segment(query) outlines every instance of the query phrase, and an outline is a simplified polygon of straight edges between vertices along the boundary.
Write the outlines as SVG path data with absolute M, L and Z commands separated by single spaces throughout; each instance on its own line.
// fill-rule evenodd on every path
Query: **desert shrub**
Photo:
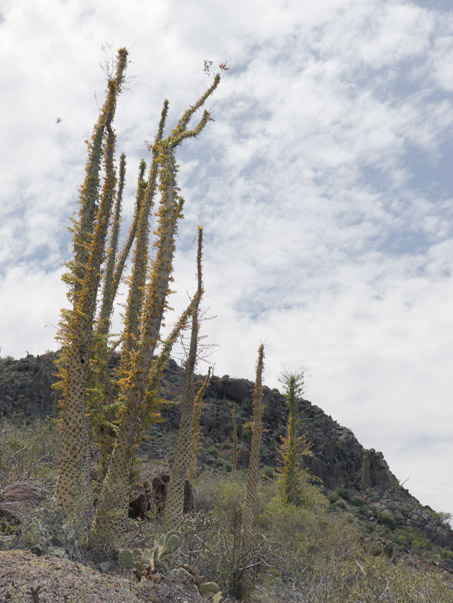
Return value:
M 349 556 L 357 549 L 359 537 L 358 530 L 350 522 L 348 517 L 335 514 L 328 511 L 328 500 L 312 485 L 311 498 L 306 506 L 285 505 L 277 497 L 270 501 L 258 518 L 258 529 L 262 530 L 270 540 L 278 544 L 278 549 L 274 549 L 276 556 L 274 563 L 274 574 L 277 573 L 282 584 L 293 584 L 301 588 L 306 585 L 308 577 L 318 580 L 328 572 L 331 564 Z M 269 582 L 269 574 L 263 575 L 263 583 Z
M 334 522 L 327 526 L 323 524 L 323 532 L 328 538 L 318 537 L 308 516 L 302 524 L 309 533 L 304 539 L 310 543 L 294 551 L 294 542 L 285 543 L 286 563 L 281 559 L 279 567 L 275 566 L 262 573 L 260 582 L 256 586 L 253 599 L 254 603 L 267 603 L 278 600 L 283 603 L 311 602 L 350 603 L 359 601 L 365 603 L 377 601 L 392 603 L 415 603 L 419 601 L 430 603 L 453 601 L 452 583 L 444 572 L 411 568 L 401 562 L 395 565 L 383 556 L 374 557 L 366 554 L 361 550 L 354 534 L 347 525 L 339 525 Z M 346 546 L 342 547 L 340 541 L 347 536 Z M 337 529 L 338 541 L 331 543 Z M 332 554 L 332 543 L 335 549 L 340 555 Z M 294 528 L 294 518 L 290 518 L 290 523 Z
M 58 426 L 54 420 L 48 418 L 43 420 L 39 419 L 30 424 L 22 425 L 3 419 L 0 426 L 2 437 L 0 441 L 0 489 L 16 481 L 35 479 L 50 489 L 54 486 L 56 475 L 56 469 L 58 461 Z
M 253 580 L 261 590 L 274 582 L 285 584 L 303 584 L 306 576 L 316 571 L 322 576 L 330 564 L 347 554 L 358 545 L 358 533 L 347 517 L 341 517 L 328 512 L 329 502 L 318 487 L 307 483 L 303 486 L 303 506 L 285 505 L 279 496 L 277 482 L 268 480 L 261 483 L 258 495 L 255 528 L 255 540 L 251 549 L 254 567 Z M 202 493 L 202 502 L 197 494 L 195 499 L 197 512 L 185 520 L 185 547 L 184 556 L 208 579 L 216 581 L 225 593 L 236 594 L 241 575 L 241 536 L 242 508 L 244 497 L 244 475 L 231 479 L 205 473 L 196 481 L 196 490 Z
M 334 503 L 338 500 L 339 497 L 337 492 L 333 490 L 329 492 L 328 491 L 327 497 L 329 501 L 333 504 Z
M 263 466 L 261 470 L 261 476 L 265 479 L 271 479 L 274 477 L 275 473 L 275 471 L 273 467 L 269 466 Z
M 423 601 L 433 603 L 441 601 L 452 601 L 453 591 L 440 572 L 431 571 L 423 572 L 418 572 L 402 563 L 393 566 L 383 557 L 372 557 L 361 560 L 355 560 L 349 564 L 350 577 L 348 581 L 344 583 L 343 591 L 335 595 L 338 599 L 332 598 L 333 601 L 340 600 L 339 596 L 346 597 L 341 600 L 362 601 L 371 601 L 410 602 Z
M 384 511 L 378 515 L 378 521 L 386 526 L 392 530 L 394 530 L 396 526 L 396 521 L 392 514 L 388 511 Z
M 350 491 L 347 489 L 343 488 L 339 488 L 338 490 L 337 488 L 337 494 L 342 498 L 347 501 L 349 501 L 351 497 Z
M 206 579 L 216 581 L 224 593 L 234 593 L 240 577 L 238 572 L 241 553 L 241 540 L 242 506 L 244 498 L 245 489 L 243 480 L 218 478 L 212 475 L 204 474 L 197 482 L 197 490 L 202 482 L 205 486 L 203 493 L 203 511 L 195 512 L 191 517 L 186 517 L 183 531 L 184 537 L 184 556 Z M 200 509 L 199 499 L 196 503 L 196 508 Z
M 15 361 L 13 357 L 9 355 L 5 357 L 0 357 L 0 368 L 3 368 L 4 366 L 8 366 L 14 362 Z
M 218 447 L 214 445 L 210 445 L 206 450 L 206 455 L 213 457 L 214 459 L 218 459 L 220 456 L 220 452 Z
M 409 526 L 397 527 L 392 534 L 392 540 L 403 550 L 409 550 L 415 553 L 421 553 L 425 551 L 434 551 L 436 547 L 432 542 L 427 539 L 424 535 L 416 531 Z
M 351 502 L 351 504 L 357 507 L 360 507 L 364 505 L 364 501 L 362 498 L 358 497 L 353 497 L 350 502 Z
M 222 473 L 206 470 L 201 473 L 192 483 L 194 496 L 194 511 L 198 513 L 211 511 L 221 495 L 224 488 L 228 488 L 228 483 L 236 483 L 241 484 L 245 483 L 245 475 L 244 471 L 237 471 L 233 479 L 229 473 Z
M 242 424 L 242 437 L 247 440 L 251 439 L 252 432 L 253 426 L 253 422 L 249 421 Z

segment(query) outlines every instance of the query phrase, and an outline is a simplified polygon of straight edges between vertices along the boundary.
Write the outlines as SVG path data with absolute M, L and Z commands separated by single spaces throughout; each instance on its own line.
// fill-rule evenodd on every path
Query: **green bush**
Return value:
M 249 421 L 250 422 L 245 422 L 242 426 L 242 437 L 247 440 L 251 438 L 253 426 L 253 422 Z
M 339 497 L 337 492 L 335 491 L 330 491 L 327 495 L 328 500 L 333 504 L 334 503 L 338 500 Z
M 337 490 L 337 494 L 342 498 L 347 501 L 350 501 L 351 495 L 349 490 L 344 488 L 340 488 L 338 489 Z
M 274 477 L 275 473 L 275 471 L 273 467 L 269 466 L 263 466 L 261 470 L 261 476 L 265 479 L 271 479 Z
M 378 515 L 378 521 L 386 526 L 392 530 L 396 529 L 396 521 L 394 517 L 390 512 L 384 511 Z
M 331 512 L 330 501 L 349 490 L 341 489 L 327 498 L 316 485 L 305 484 L 304 504 L 300 506 L 283 504 L 279 496 L 277 482 L 268 480 L 261 483 L 258 495 L 255 529 L 256 564 L 254 577 L 255 585 L 251 601 L 255 603 L 267 603 L 274 601 L 293 603 L 304 601 L 338 603 L 362 601 L 416 602 L 423 601 L 434 603 L 441 601 L 453 601 L 451 582 L 446 574 L 430 571 L 420 572 L 401 563 L 391 564 L 384 555 L 373 557 L 361 543 L 362 527 L 351 513 Z M 217 582 L 225 594 L 231 593 L 237 578 L 238 558 L 245 474 L 240 474 L 234 480 L 206 473 L 195 485 L 198 489 L 203 481 L 203 499 L 209 502 L 204 513 L 186 519 L 186 554 L 195 568 L 209 580 Z M 420 546 L 420 536 L 409 528 L 390 530 L 388 524 L 393 525 L 389 514 L 380 511 L 380 519 L 385 523 L 369 522 L 371 538 L 387 538 L 390 534 L 408 549 L 414 545 Z M 370 514 L 379 512 L 353 502 L 360 513 L 364 509 Z
M 195 497 L 195 509 L 199 510 L 202 505 L 203 510 L 185 518 L 183 533 L 184 538 L 183 553 L 185 562 L 189 561 L 206 580 L 218 583 L 221 590 L 226 593 L 235 594 L 239 581 L 238 569 L 241 555 L 241 540 L 242 508 L 245 491 L 245 483 L 242 475 L 236 475 L 234 479 L 223 476 L 217 476 L 206 472 L 195 481 L 195 488 L 198 493 Z M 202 491 L 202 500 L 198 497 Z
M 53 419 L 37 420 L 27 425 L 21 425 L 5 419 L 0 422 L 0 431 L 2 435 L 0 442 L 0 489 L 16 481 L 31 479 L 38 480 L 49 489 L 54 488 L 56 476 L 56 469 L 58 461 L 58 426 Z
M 351 502 L 351 504 L 357 507 L 360 507 L 364 505 L 364 501 L 362 498 L 358 497 L 353 497 L 350 502 Z

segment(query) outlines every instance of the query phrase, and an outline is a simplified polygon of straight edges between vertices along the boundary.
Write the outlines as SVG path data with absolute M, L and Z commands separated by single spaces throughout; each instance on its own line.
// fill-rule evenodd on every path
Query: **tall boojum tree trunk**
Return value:
M 180 531 L 183 520 L 184 488 L 188 474 L 192 433 L 192 426 L 194 399 L 194 371 L 197 358 L 199 319 L 199 306 L 203 292 L 202 287 L 202 248 L 203 232 L 201 226 L 198 231 L 197 278 L 197 291 L 192 316 L 192 323 L 189 350 L 184 370 L 183 385 L 181 400 L 181 413 L 177 444 L 176 444 L 164 511 L 163 532 Z
M 115 112 L 117 96 L 121 88 L 127 61 L 127 50 L 121 49 L 118 54 L 116 79 L 109 81 L 107 97 L 93 135 L 86 171 L 86 179 L 81 191 L 79 220 L 74 227 L 74 246 L 75 260 L 69 264 L 70 272 L 66 279 L 72 287 L 68 296 L 72 304 L 72 309 L 64 312 L 58 336 L 62 344 L 63 352 L 59 367 L 62 393 L 62 411 L 60 419 L 61 435 L 60 460 L 56 493 L 66 513 L 71 514 L 77 507 L 89 504 L 89 454 L 88 425 L 86 413 L 86 388 L 97 296 L 100 283 L 100 270 L 105 254 L 106 240 L 116 181 L 113 164 L 115 141 L 115 136 L 111 126 Z M 102 140 L 107 131 L 104 153 L 105 180 L 98 208 L 97 206 L 100 160 Z M 84 509 L 77 509 L 78 514 L 85 514 Z
M 262 425 L 263 403 L 263 392 L 262 377 L 264 365 L 264 346 L 260 345 L 258 352 L 258 358 L 256 372 L 256 378 L 253 396 L 253 419 L 252 438 L 248 472 L 247 476 L 246 489 L 241 535 L 242 541 L 242 551 L 247 553 L 253 539 L 253 525 L 256 509 L 257 494 L 260 477 L 260 451 L 263 427 Z

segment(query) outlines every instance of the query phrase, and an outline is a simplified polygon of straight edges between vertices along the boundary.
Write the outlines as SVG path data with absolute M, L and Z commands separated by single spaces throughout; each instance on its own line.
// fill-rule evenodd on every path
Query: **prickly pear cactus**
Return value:
M 202 596 L 210 597 L 210 600 L 216 602 L 216 603 L 221 601 L 222 595 L 218 585 L 214 582 L 206 582 L 199 585 L 199 591 Z
M 181 537 L 179 533 L 175 532 L 171 532 L 161 536 L 158 543 L 154 549 L 152 557 L 152 568 L 153 572 L 158 572 L 165 573 L 169 568 L 169 561 L 166 557 L 174 553 L 181 545 Z
M 172 554 L 181 546 L 182 542 L 181 535 L 177 532 L 171 532 L 165 536 L 165 544 L 163 554 Z
M 136 560 L 135 559 L 131 551 L 127 549 L 124 549 L 119 552 L 118 556 L 118 560 L 121 565 L 127 569 L 132 569 L 135 565 Z
M 181 536 L 176 532 L 171 532 L 160 537 L 156 546 L 152 549 L 122 549 L 118 555 L 118 560 L 121 565 L 127 569 L 134 569 L 144 575 L 159 573 L 166 573 L 170 566 L 169 556 L 175 552 L 181 545 Z

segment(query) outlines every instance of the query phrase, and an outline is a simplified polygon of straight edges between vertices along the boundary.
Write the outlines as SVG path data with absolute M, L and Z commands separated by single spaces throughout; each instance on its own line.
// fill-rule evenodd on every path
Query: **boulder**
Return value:
M 129 518 L 145 520 L 148 512 L 151 508 L 153 501 L 153 494 L 151 485 L 147 480 L 141 484 L 135 486 L 131 493 L 129 505 L 129 514 L 128 512 Z
M 164 508 L 169 483 L 171 475 L 171 471 L 165 471 L 156 476 L 152 481 L 152 502 L 154 507 L 159 514 Z M 184 489 L 184 501 L 183 512 L 186 513 L 190 512 L 193 508 L 193 492 L 191 484 L 189 480 L 185 480 Z

